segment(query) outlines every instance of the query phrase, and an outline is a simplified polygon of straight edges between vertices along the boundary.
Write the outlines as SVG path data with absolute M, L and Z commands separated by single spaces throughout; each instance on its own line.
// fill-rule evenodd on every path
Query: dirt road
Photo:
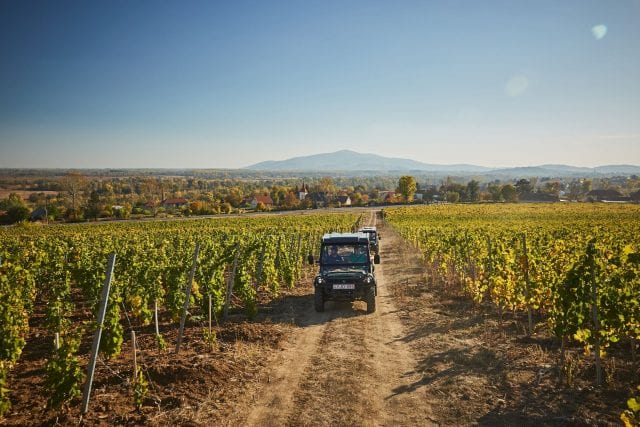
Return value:
M 300 326 L 291 337 L 285 349 L 274 362 L 273 370 L 268 383 L 258 393 L 258 397 L 247 419 L 247 425 L 255 426 L 308 425 L 427 425 L 434 424 L 430 405 L 421 398 L 412 386 L 422 377 L 416 370 L 417 362 L 404 339 L 404 331 L 388 287 L 390 280 L 386 272 L 390 265 L 400 260 L 385 258 L 385 242 L 384 235 L 381 244 L 382 263 L 375 268 L 378 283 L 377 312 L 367 315 L 365 303 L 327 303 L 325 312 L 317 313 L 310 307 L 300 307 L 301 311 L 296 314 L 296 323 Z M 369 225 L 375 225 L 376 219 L 372 212 Z

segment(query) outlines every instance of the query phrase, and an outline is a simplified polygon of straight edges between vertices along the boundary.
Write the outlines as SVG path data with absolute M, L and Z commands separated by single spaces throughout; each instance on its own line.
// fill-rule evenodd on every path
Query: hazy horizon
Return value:
M 259 162 L 333 152 L 344 149 L 435 164 L 468 164 L 493 168 L 562 164 L 581 167 L 640 163 L 640 0 L 517 3 L 505 1 L 407 2 L 391 4 L 365 1 L 308 3 L 282 2 L 238 2 L 230 4 L 203 1 L 162 4 L 154 2 L 100 2 L 68 0 L 0 3 L 0 154 L 0 168 L 242 168 Z

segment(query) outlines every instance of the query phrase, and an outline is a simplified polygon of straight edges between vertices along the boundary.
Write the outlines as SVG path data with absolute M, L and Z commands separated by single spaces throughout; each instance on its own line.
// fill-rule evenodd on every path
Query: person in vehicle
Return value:
M 350 262 L 355 263 L 365 263 L 367 259 L 366 258 L 367 256 L 366 251 L 362 246 L 358 245 L 354 247 L 353 253 L 350 256 Z
M 334 245 L 329 248 L 329 250 L 326 261 L 328 263 L 338 263 L 342 262 L 342 258 L 339 255 L 337 246 Z

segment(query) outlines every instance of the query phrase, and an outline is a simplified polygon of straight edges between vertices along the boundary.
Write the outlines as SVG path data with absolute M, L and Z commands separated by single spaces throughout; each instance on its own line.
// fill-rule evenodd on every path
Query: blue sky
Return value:
M 550 163 L 590 166 L 606 164 L 640 164 L 640 0 L 494 1 L 316 1 L 268 2 L 26 1 L 0 1 L 0 167 L 242 167 L 256 162 L 345 149 L 443 164 L 468 163 L 489 166 L 521 166 Z

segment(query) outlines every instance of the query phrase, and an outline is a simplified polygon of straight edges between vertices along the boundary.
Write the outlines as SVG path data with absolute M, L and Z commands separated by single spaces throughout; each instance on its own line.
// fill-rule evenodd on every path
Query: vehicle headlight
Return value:
M 321 277 L 323 276 L 317 276 L 315 282 L 317 283 L 315 284 L 321 285 L 324 281 L 325 280 Z
M 365 283 L 369 284 L 373 282 L 371 281 L 373 281 L 371 276 L 367 276 L 364 281 L 365 281 Z

